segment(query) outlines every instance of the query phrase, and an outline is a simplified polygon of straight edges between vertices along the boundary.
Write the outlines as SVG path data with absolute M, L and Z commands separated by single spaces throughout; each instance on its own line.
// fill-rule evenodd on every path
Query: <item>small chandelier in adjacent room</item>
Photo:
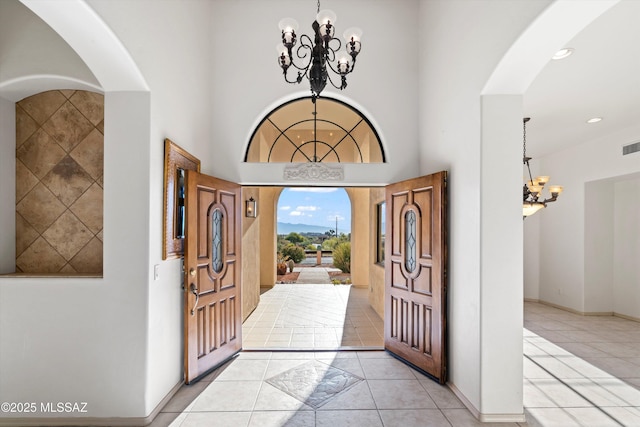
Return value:
M 523 187 L 523 219 L 534 214 L 539 210 L 546 207 L 547 203 L 555 202 L 562 191 L 564 187 L 555 185 L 549 187 L 551 197 L 541 200 L 541 194 L 545 184 L 549 181 L 549 176 L 539 176 L 534 179 L 532 177 L 529 162 L 532 158 L 526 156 L 526 123 L 531 119 L 527 117 L 523 119 L 523 164 L 527 166 L 528 180 Z
M 298 39 L 298 23 L 292 18 L 282 19 L 279 24 L 281 31 L 282 43 L 277 45 L 278 55 L 278 62 L 282 69 L 285 81 L 289 83 L 300 83 L 305 76 L 310 82 L 313 101 L 317 98 L 325 87 L 328 81 L 336 88 L 341 90 L 347 87 L 346 76 L 354 70 L 357 55 L 361 49 L 360 39 L 362 34 L 361 30 L 357 28 L 349 28 L 344 33 L 346 51 L 338 53 L 342 45 L 341 41 L 334 37 L 335 30 L 336 14 L 330 10 L 320 10 L 320 1 L 318 0 L 316 20 L 311 24 L 315 34 L 313 39 L 303 33 L 299 38 L 300 42 L 295 51 L 295 55 L 301 64 L 296 64 L 293 58 L 294 48 Z M 296 68 L 297 72 L 295 79 L 290 80 L 287 73 L 290 67 Z M 340 78 L 340 84 L 335 84 L 327 67 Z

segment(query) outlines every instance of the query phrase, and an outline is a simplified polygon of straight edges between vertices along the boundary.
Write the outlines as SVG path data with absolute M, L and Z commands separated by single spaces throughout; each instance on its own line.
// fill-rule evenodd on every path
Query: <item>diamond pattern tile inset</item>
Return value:
M 79 143 L 71 153 L 71 157 L 80 164 L 93 179 L 97 179 L 101 177 L 103 173 L 103 135 L 94 128 L 83 141 Z
M 40 233 L 42 233 L 66 210 L 65 206 L 61 203 L 57 197 L 41 183 L 35 186 L 33 190 L 26 195 L 16 206 L 16 212 L 20 214 L 28 223 Z
M 74 159 L 67 155 L 41 180 L 52 193 L 58 197 L 60 201 L 68 207 L 72 205 L 91 185 L 93 181 L 91 177 Z
M 31 117 L 35 120 L 38 125 L 43 125 L 66 101 L 65 95 L 58 91 L 48 91 L 24 99 L 18 102 L 18 105 Z
M 39 182 L 38 178 L 18 159 L 16 159 L 16 202 L 20 202 Z
M 31 273 L 102 274 L 103 178 L 103 94 L 72 90 L 60 90 L 41 93 L 24 99 L 16 105 L 16 272 Z
M 17 149 L 16 153 L 17 159 L 21 160 L 28 169 L 36 176 L 40 179 L 44 177 L 59 161 L 65 157 L 65 152 L 49 135 L 40 128 L 24 143 Z
M 18 105 L 16 105 L 16 147 L 19 148 L 39 127 L 35 120 L 25 112 L 25 110 Z
M 53 248 L 68 261 L 72 259 L 94 236 L 87 227 L 75 216 L 70 212 L 66 210 L 42 235 Z
M 52 115 L 44 124 L 42 128 L 68 153 L 72 151 L 94 128 L 90 121 L 82 115 L 80 111 L 69 102 L 67 102 Z
M 364 379 L 350 373 L 316 360 L 298 366 L 286 371 L 266 380 L 266 382 L 315 409 L 320 407 L 339 394 L 349 389 Z
M 93 126 L 97 126 L 103 119 L 104 115 L 104 98 L 101 94 L 85 91 L 76 91 L 69 99 L 72 104 L 91 122 Z

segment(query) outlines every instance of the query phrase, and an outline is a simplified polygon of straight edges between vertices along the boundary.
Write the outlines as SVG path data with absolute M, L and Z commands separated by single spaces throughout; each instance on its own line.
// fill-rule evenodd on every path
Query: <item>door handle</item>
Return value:
M 191 282 L 190 286 L 190 290 L 193 295 L 195 295 L 195 302 L 193 307 L 191 310 L 191 314 L 192 316 L 195 315 L 195 310 L 197 307 L 198 302 L 199 300 L 199 296 L 197 288 L 195 284 Z

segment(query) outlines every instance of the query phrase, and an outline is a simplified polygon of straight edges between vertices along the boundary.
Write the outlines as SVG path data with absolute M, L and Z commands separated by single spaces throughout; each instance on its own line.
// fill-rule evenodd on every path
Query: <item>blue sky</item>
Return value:
M 308 224 L 322 226 L 328 229 L 335 229 L 336 223 L 338 217 L 338 233 L 349 233 L 351 224 L 351 208 L 350 201 L 344 189 L 340 188 L 313 187 L 308 188 L 297 187 L 293 188 L 284 188 L 278 201 L 277 222 Z

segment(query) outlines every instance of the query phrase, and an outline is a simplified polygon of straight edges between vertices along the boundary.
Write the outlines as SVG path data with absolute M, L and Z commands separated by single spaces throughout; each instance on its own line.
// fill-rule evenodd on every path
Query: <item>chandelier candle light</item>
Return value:
M 339 54 L 342 43 L 339 39 L 334 37 L 335 32 L 336 14 L 330 10 L 320 10 L 320 3 L 318 0 L 316 20 L 311 24 L 315 34 L 313 40 L 305 34 L 299 36 L 300 43 L 295 50 L 295 54 L 301 65 L 296 64 L 293 58 L 294 48 L 298 40 L 298 23 L 292 18 L 283 18 L 279 24 L 283 41 L 276 46 L 278 53 L 278 62 L 283 71 L 285 81 L 289 83 L 301 83 L 304 76 L 310 81 L 313 102 L 317 98 L 325 87 L 328 81 L 336 88 L 341 90 L 347 87 L 346 76 L 354 70 L 357 55 L 361 49 L 360 39 L 362 35 L 362 31 L 356 27 L 347 29 L 344 33 L 346 51 Z M 287 73 L 291 66 L 298 70 L 295 80 L 290 80 Z M 340 76 L 340 84 L 335 84 L 328 72 L 327 67 L 334 73 Z
M 555 185 L 548 187 L 552 197 L 540 200 L 541 194 L 545 184 L 549 181 L 549 176 L 539 176 L 534 179 L 532 177 L 529 162 L 532 158 L 526 156 L 526 123 L 531 119 L 527 117 L 523 119 L 523 164 L 526 165 L 528 173 L 528 180 L 523 187 L 523 219 L 534 214 L 539 210 L 546 207 L 547 203 L 555 202 L 562 191 L 564 187 Z

